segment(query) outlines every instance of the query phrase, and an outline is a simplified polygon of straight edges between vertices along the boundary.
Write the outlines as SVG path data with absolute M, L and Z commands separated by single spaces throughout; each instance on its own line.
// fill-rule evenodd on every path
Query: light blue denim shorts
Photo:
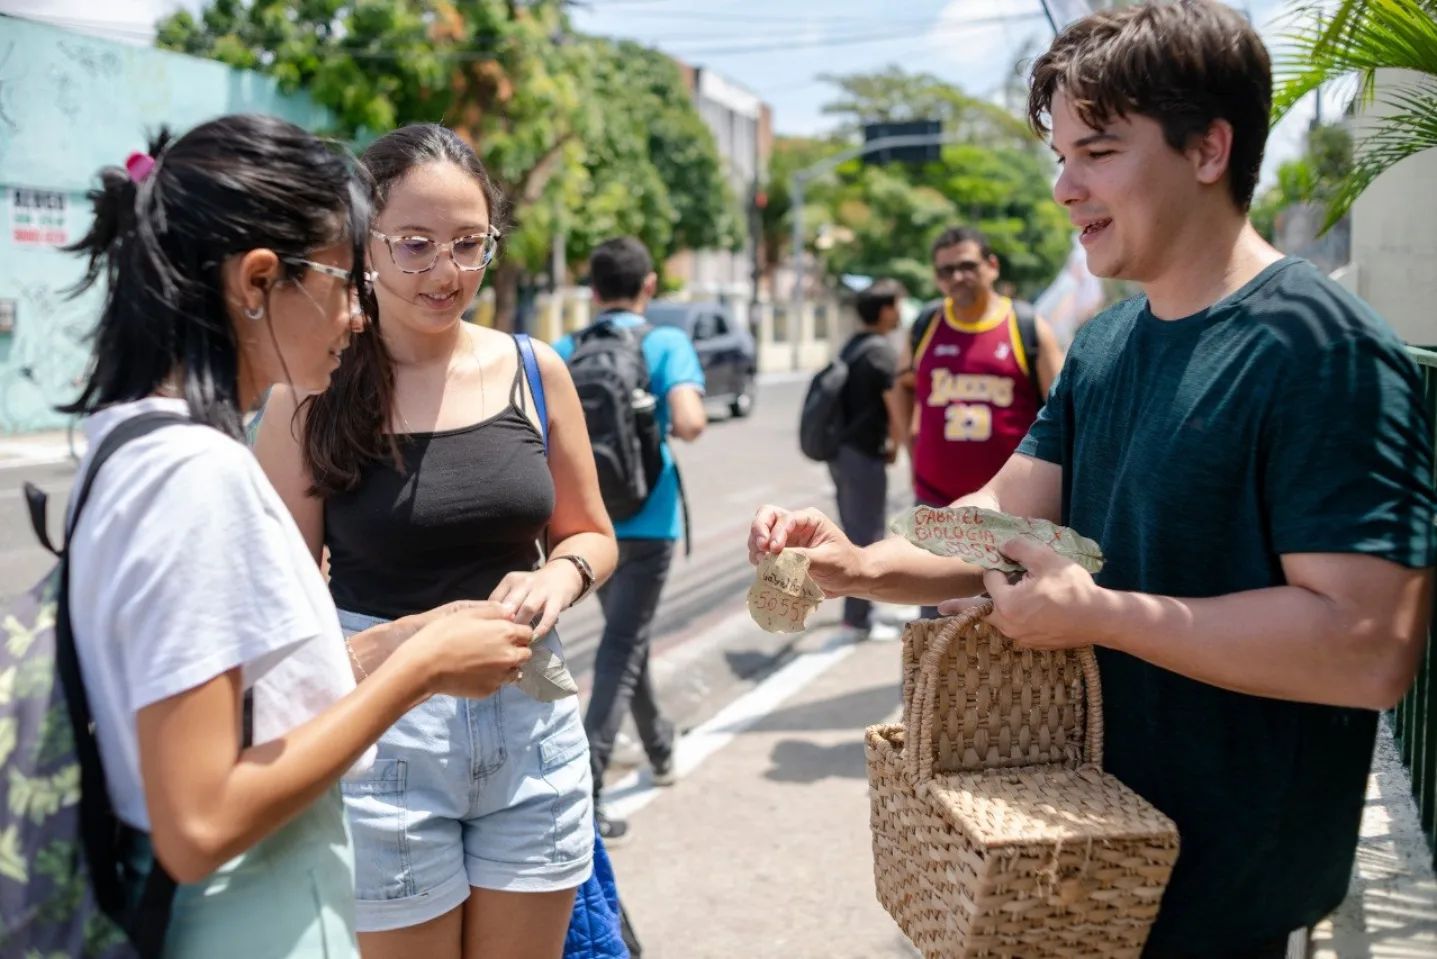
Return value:
M 542 704 L 511 685 L 492 696 L 477 700 L 438 695 L 403 716 L 378 742 L 378 757 L 370 772 L 340 783 L 355 848 L 357 929 L 363 933 L 414 926 L 443 915 L 466 901 L 471 887 L 514 892 L 548 892 L 578 887 L 591 875 L 593 853 L 592 790 L 587 741 L 575 696 Z M 381 619 L 341 610 L 340 621 L 347 635 L 381 623 Z M 551 634 L 542 642 L 559 653 L 557 636 Z

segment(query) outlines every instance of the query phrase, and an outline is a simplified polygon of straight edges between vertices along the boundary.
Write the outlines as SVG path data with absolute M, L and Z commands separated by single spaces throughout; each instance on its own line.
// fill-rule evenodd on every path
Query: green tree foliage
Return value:
M 1317 126 L 1308 132 L 1306 153 L 1280 165 L 1277 174 L 1277 184 L 1270 188 L 1254 202 L 1251 213 L 1252 222 L 1261 235 L 1270 241 L 1275 239 L 1277 215 L 1292 205 L 1309 203 L 1330 204 L 1339 193 L 1351 172 L 1353 163 L 1352 137 L 1342 125 Z
M 591 112 L 582 172 L 565 183 L 566 209 L 584 213 L 570 220 L 567 251 L 572 260 L 582 260 L 597 242 L 617 234 L 634 234 L 644 241 L 659 262 L 680 250 L 732 247 L 741 239 L 738 211 L 727 185 L 712 134 L 696 112 L 677 63 L 661 53 L 629 41 L 612 41 L 596 38 L 583 41 L 591 58 L 586 93 Z
M 901 165 L 874 166 L 852 159 L 805 188 L 805 222 L 807 248 L 817 251 L 830 274 L 851 273 L 899 278 L 915 296 L 935 295 L 929 250 L 932 240 L 947 227 L 966 223 L 985 231 L 1000 259 L 1004 278 L 1015 283 L 1023 296 L 1035 296 L 1055 277 L 1069 253 L 1071 230 L 1065 213 L 1051 198 L 1052 163 L 1022 121 L 990 104 L 973 100 L 956 88 L 926 74 L 911 75 L 894 68 L 882 73 L 834 78 L 841 94 L 825 111 L 850 119 L 845 129 L 854 130 L 862 119 L 907 120 L 936 115 L 958 142 L 943 146 L 940 161 L 917 166 Z M 771 163 L 767 205 L 763 218 L 766 247 L 774 259 L 788 254 L 791 223 L 790 176 L 795 172 L 842 151 L 848 142 L 790 138 L 777 141 Z
M 287 91 L 303 89 L 336 115 L 337 135 L 361 142 L 405 122 L 438 121 L 453 127 L 475 146 L 509 203 L 510 225 L 503 254 L 492 274 L 500 323 L 509 322 L 522 276 L 546 268 L 556 228 L 569 235 L 568 256 L 582 260 L 593 242 L 618 232 L 640 234 L 660 257 L 682 247 L 720 243 L 731 237 L 731 217 L 714 142 L 692 105 L 676 66 L 661 55 L 638 47 L 570 35 L 563 2 L 550 0 L 215 0 L 197 17 L 183 10 L 160 22 L 156 40 L 161 46 L 273 74 Z
M 1356 77 L 1360 84 L 1359 103 L 1375 104 L 1380 108 L 1365 119 L 1354 162 L 1328 203 L 1327 227 L 1339 220 L 1361 194 L 1381 173 L 1410 155 L 1437 147 L 1437 0 L 1341 0 L 1335 10 L 1320 0 L 1293 0 L 1298 27 L 1287 36 L 1291 48 L 1275 61 L 1277 88 L 1274 99 L 1274 122 L 1280 119 L 1305 96 L 1328 82 Z M 1379 69 L 1400 68 L 1415 73 L 1379 91 L 1376 82 Z
M 945 132 L 969 139 L 1033 149 L 1036 143 L 1023 120 L 995 105 L 968 96 L 960 89 L 928 73 L 908 73 L 898 66 L 890 66 L 886 70 L 869 74 L 827 75 L 820 77 L 838 88 L 838 96 L 823 107 L 823 113 L 841 118 L 838 136 L 858 135 L 864 122 L 939 120 Z

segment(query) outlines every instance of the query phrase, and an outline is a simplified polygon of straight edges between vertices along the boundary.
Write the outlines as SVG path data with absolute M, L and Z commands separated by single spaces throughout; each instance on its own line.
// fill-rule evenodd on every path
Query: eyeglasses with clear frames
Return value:
M 281 259 L 292 264 L 302 265 L 319 273 L 349 282 L 352 278 L 352 271 L 328 264 L 321 263 L 301 257 L 293 256 L 286 256 Z M 372 283 L 376 276 L 375 271 L 364 271 L 362 277 L 364 281 Z
M 458 269 L 471 272 L 486 269 L 494 259 L 501 234 L 496 228 L 485 232 L 466 235 L 447 242 L 438 242 L 429 237 L 414 235 L 399 236 L 386 234 L 376 230 L 369 231 L 385 242 L 395 266 L 402 272 L 412 274 L 427 272 L 435 267 L 441 252 L 447 251 Z
M 284 256 L 283 260 L 291 264 L 302 265 L 321 274 L 339 279 L 349 283 L 353 277 L 352 272 L 343 268 L 314 261 L 306 258 L 294 256 Z M 357 316 L 363 313 L 360 300 L 360 290 L 356 289 L 351 291 L 351 313 Z M 377 272 L 372 270 L 362 272 L 362 280 L 366 288 L 371 288 L 377 277 Z

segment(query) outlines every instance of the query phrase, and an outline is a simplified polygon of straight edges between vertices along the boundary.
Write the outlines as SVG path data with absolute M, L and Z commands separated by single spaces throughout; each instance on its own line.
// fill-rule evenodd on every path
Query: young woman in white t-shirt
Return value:
M 86 413 L 90 449 L 125 419 L 153 409 L 187 413 L 194 423 L 165 426 L 125 445 L 101 470 L 71 544 L 71 607 L 76 641 L 113 805 L 120 819 L 150 838 L 124 855 L 139 875 L 152 855 L 178 883 L 165 948 L 166 957 L 354 957 L 353 860 L 336 783 L 346 771 L 369 766 L 373 744 L 398 718 L 434 693 L 486 697 L 511 680 L 528 657 L 529 632 L 496 604 L 468 604 L 414 615 L 352 637 L 348 651 L 329 592 L 289 514 L 242 442 L 242 416 L 276 382 L 300 392 L 322 391 L 373 302 L 360 305 L 368 215 L 367 192 L 344 155 L 296 126 L 265 116 L 231 116 L 204 124 L 175 141 L 162 132 L 145 153 L 101 172 L 93 227 L 73 249 L 90 257 L 85 286 L 104 276 L 108 287 L 89 381 L 71 411 Z M 251 689 L 253 746 L 242 747 L 242 702 Z M 369 679 L 357 688 L 351 663 L 362 660 Z

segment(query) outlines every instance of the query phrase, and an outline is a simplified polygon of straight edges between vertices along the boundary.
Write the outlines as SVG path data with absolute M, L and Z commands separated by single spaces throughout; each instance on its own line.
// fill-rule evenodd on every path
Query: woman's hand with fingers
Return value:
M 529 647 L 534 635 L 530 627 L 493 616 L 493 609 L 463 608 L 437 617 L 421 628 L 395 652 L 393 658 L 421 670 L 427 679 L 426 688 L 429 694 L 445 694 L 468 698 L 481 698 L 491 695 L 504 685 L 518 678 L 519 670 L 531 658 Z
M 574 563 L 551 561 L 536 571 L 515 572 L 505 575 L 489 598 L 490 602 L 502 605 L 510 610 L 509 617 L 513 622 L 533 627 L 534 635 L 541 638 L 554 627 L 561 612 L 575 601 L 582 593 L 585 583 Z
M 510 621 L 512 609 L 498 603 L 474 600 L 460 600 L 422 613 L 405 616 L 390 622 L 380 624 L 353 635 L 346 640 L 353 662 L 357 664 L 356 680 L 361 680 L 378 669 L 401 645 L 430 623 L 455 612 L 466 611 L 482 618 Z

